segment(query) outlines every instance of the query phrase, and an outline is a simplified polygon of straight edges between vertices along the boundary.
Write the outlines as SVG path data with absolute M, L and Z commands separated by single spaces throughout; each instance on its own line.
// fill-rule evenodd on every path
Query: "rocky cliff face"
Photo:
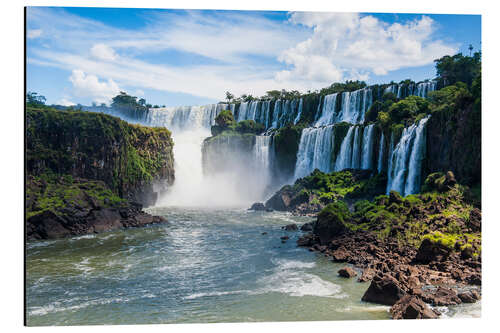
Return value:
M 204 174 L 213 174 L 227 172 L 235 172 L 243 175 L 247 167 L 254 164 L 253 148 L 255 143 L 255 134 L 245 133 L 247 134 L 241 134 L 234 132 L 223 132 L 225 133 L 205 139 L 202 148 L 203 170 Z
M 117 118 L 102 114 L 87 112 L 44 110 L 28 108 L 26 114 L 26 159 L 27 173 L 35 176 L 50 173 L 103 181 L 118 196 L 149 206 L 155 203 L 159 190 L 158 185 L 163 184 L 170 185 L 174 182 L 173 143 L 169 130 L 162 128 L 150 128 L 129 124 Z
M 424 174 L 440 171 L 444 172 L 448 170 L 453 171 L 459 183 L 470 185 L 480 183 L 481 179 L 481 113 L 480 108 L 473 104 L 460 105 L 462 106 L 452 112 L 441 111 L 433 113 L 427 124 L 427 150 L 426 159 L 423 164 L 423 168 Z

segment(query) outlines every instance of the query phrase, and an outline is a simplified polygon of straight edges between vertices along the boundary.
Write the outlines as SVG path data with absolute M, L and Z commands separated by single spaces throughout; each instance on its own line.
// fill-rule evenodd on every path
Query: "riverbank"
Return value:
M 312 207 L 309 201 L 318 202 L 318 197 L 326 198 L 325 194 L 308 185 L 327 182 L 337 196 L 336 200 L 317 210 L 317 220 L 300 228 L 305 231 L 312 230 L 297 241 L 298 245 L 323 254 L 333 262 L 350 264 L 360 269 L 357 281 L 371 283 L 361 300 L 391 306 L 392 317 L 397 319 L 436 318 L 442 313 L 434 309 L 430 309 L 427 304 L 434 306 L 454 305 L 477 302 L 480 298 L 481 288 L 481 210 L 475 205 L 480 204 L 468 188 L 457 184 L 452 173 L 429 175 L 424 185 L 425 193 L 403 197 L 391 190 L 390 195 L 380 195 L 371 200 L 358 200 L 349 206 L 345 202 L 354 189 L 364 188 L 347 182 L 336 186 L 327 180 L 337 180 L 342 173 L 325 174 L 319 173 L 297 181 L 293 187 L 285 187 L 260 208 L 276 207 L 276 196 L 288 205 L 280 210 L 288 209 L 297 215 L 297 207 Z M 348 277 L 354 277 L 355 273 L 348 268 L 339 274 Z M 287 226 L 288 230 L 298 230 L 293 226 Z M 296 197 L 302 197 L 302 202 L 297 201 Z M 288 196 L 283 200 L 285 191 Z

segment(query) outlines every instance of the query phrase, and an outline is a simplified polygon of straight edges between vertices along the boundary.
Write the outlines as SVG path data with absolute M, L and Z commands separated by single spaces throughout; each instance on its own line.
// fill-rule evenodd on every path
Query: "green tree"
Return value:
M 232 100 L 233 100 L 235 96 L 228 91 L 226 91 L 226 99 L 229 104 Z
M 26 96 L 26 102 L 28 106 L 40 106 L 45 105 L 46 99 L 43 95 L 39 95 L 38 93 L 34 92 L 28 92 Z
M 229 110 L 222 110 L 219 114 L 215 119 L 216 124 L 220 127 L 224 129 L 225 129 L 234 124 L 235 121 L 232 112 Z
M 481 52 L 476 52 L 471 56 L 463 56 L 461 52 L 453 56 L 448 55 L 435 60 L 436 71 L 438 76 L 438 80 L 440 81 L 442 86 L 447 85 L 452 85 L 458 82 L 464 82 L 469 88 L 476 76 L 480 74 L 481 66 Z

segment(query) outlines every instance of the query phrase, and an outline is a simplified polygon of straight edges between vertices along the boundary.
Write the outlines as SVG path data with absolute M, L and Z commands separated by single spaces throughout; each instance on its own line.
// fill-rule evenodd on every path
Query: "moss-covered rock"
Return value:
M 63 111 L 46 108 L 42 109 L 28 108 L 26 114 L 26 157 L 27 173 L 36 176 L 49 173 L 104 181 L 114 193 L 121 197 L 137 201 L 147 205 L 155 203 L 157 194 L 153 189 L 153 184 L 157 182 L 172 184 L 174 180 L 173 143 L 170 132 L 164 128 L 152 128 L 136 125 L 131 125 L 115 117 L 98 113 L 74 111 Z
M 328 204 L 318 215 L 317 221 L 314 225 L 313 233 L 319 237 L 321 244 L 326 244 L 330 241 L 336 236 L 348 230 L 346 223 L 350 218 L 350 213 L 347 206 L 344 202 L 339 201 L 332 203 Z

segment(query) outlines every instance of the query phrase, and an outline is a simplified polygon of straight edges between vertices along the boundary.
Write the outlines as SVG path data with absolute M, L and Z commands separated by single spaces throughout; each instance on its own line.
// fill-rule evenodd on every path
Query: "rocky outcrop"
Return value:
M 447 259 L 451 253 L 451 249 L 445 245 L 439 242 L 433 242 L 431 239 L 427 238 L 422 241 L 415 258 L 416 261 L 425 264 L 435 261 L 439 262 Z
M 362 298 L 363 301 L 377 303 L 387 305 L 393 305 L 403 297 L 406 293 L 400 284 L 395 278 L 390 275 L 386 274 L 381 277 L 379 276 L 375 276 L 372 281 L 369 287 L 365 293 Z
M 341 268 L 338 272 L 338 274 L 340 277 L 349 278 L 355 277 L 358 274 L 350 267 L 346 267 L 348 266 Z
M 38 176 L 49 173 L 103 181 L 116 195 L 148 206 L 154 204 L 161 189 L 160 185 L 171 185 L 174 180 L 174 172 L 173 143 L 170 132 L 164 128 L 150 128 L 126 123 L 118 118 L 103 114 L 88 112 L 28 108 L 26 112 L 26 170 L 28 174 Z
M 411 295 L 405 295 L 400 299 L 391 307 L 390 311 L 393 319 L 436 319 L 441 314 L 436 310 L 432 309 L 424 302 L 419 298 L 415 296 Z
M 30 175 L 27 180 L 27 203 L 26 236 L 28 241 L 34 240 L 62 238 L 92 233 L 100 233 L 121 228 L 141 227 L 147 225 L 167 222 L 163 217 L 153 216 L 142 211 L 142 205 L 119 198 L 101 181 L 94 181 L 78 178 L 72 179 L 68 176 L 45 180 Z
M 469 185 L 480 183 L 481 177 L 481 110 L 473 105 L 472 102 L 465 102 L 451 112 L 444 110 L 438 111 L 433 113 L 427 124 L 426 150 L 427 150 L 426 158 L 423 163 L 423 168 L 424 174 L 440 171 L 444 172 L 452 170 L 458 182 Z

